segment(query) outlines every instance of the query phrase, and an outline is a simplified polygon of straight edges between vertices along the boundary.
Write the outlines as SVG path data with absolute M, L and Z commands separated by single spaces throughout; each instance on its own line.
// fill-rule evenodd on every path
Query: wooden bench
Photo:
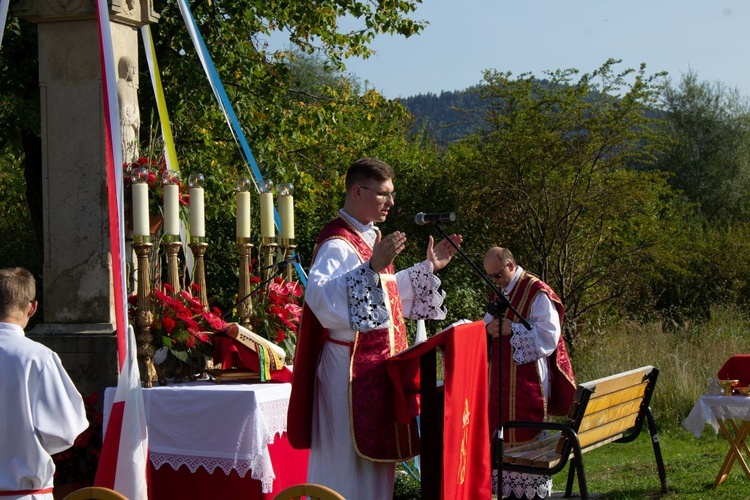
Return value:
M 662 492 L 667 493 L 666 477 L 655 423 L 649 406 L 659 371 L 650 365 L 637 369 L 578 385 L 576 393 L 565 423 L 513 421 L 504 423 L 503 428 L 533 428 L 559 431 L 541 440 L 511 448 L 506 445 L 503 452 L 502 463 L 503 470 L 543 475 L 553 475 L 561 471 L 569 460 L 571 461 L 565 493 L 566 498 L 571 495 L 574 478 L 577 472 L 581 499 L 588 499 L 588 494 L 583 464 L 583 453 L 612 442 L 624 443 L 632 441 L 639 435 L 644 419 L 647 420 L 653 446 Z

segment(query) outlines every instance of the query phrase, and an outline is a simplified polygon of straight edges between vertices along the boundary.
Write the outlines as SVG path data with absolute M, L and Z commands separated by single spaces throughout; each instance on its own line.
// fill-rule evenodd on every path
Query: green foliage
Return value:
M 622 321 L 606 327 L 598 332 L 589 332 L 578 339 L 578 345 L 572 361 L 577 382 L 587 381 L 646 365 L 653 365 L 660 369 L 659 379 L 652 404 L 655 418 L 660 427 L 671 429 L 679 428 L 697 399 L 704 391 L 707 383 L 731 355 L 750 351 L 750 318 L 746 311 L 735 306 L 713 308 L 710 319 L 688 323 L 676 328 L 667 328 L 660 322 L 644 322 Z
M 372 91 L 361 94 L 358 82 L 341 74 L 343 59 L 352 55 L 369 55 L 367 44 L 376 33 L 418 34 L 423 25 L 406 18 L 418 2 L 389 2 L 377 8 L 366 2 L 323 1 L 310 4 L 253 1 L 237 3 L 192 3 L 191 8 L 263 176 L 278 184 L 288 182 L 295 185 L 296 239 L 303 264 L 308 264 L 316 234 L 343 203 L 343 174 L 350 163 L 359 157 L 379 154 L 397 162 L 402 150 L 410 149 L 407 133 L 412 123 L 403 107 Z M 237 176 L 253 177 L 216 104 L 175 2 L 166 2 L 159 22 L 152 30 L 183 177 L 200 170 L 206 177 L 206 228 L 211 246 L 207 260 L 207 281 L 220 307 L 230 307 L 237 281 L 234 241 L 234 184 Z M 273 29 L 290 33 L 293 49 L 270 52 L 264 39 Z M 335 19 L 348 13 L 358 16 L 365 25 L 360 30 L 338 34 Z M 142 116 L 146 116 L 156 107 L 150 92 L 141 92 Z M 145 65 L 141 65 L 140 82 L 148 82 Z M 258 231 L 254 231 L 256 248 L 260 247 Z M 258 214 L 257 200 L 254 196 L 253 214 Z
M 688 71 L 676 85 L 670 83 L 664 93 L 665 138 L 670 141 L 670 146 L 660 159 L 657 167 L 673 174 L 670 183 L 690 200 L 699 204 L 704 215 L 711 221 L 747 221 L 750 216 L 750 119 L 750 103 L 735 89 L 729 89 L 719 82 L 713 84 L 699 81 L 696 71 Z
M 23 161 L 15 154 L 15 149 L 7 144 L 0 152 L 0 211 L 3 215 L 0 219 L 0 233 L 4 235 L 0 242 L 0 268 L 20 266 L 28 269 L 38 277 L 41 273 L 41 249 L 36 239 L 26 199 L 26 184 L 23 171 Z M 41 283 L 37 286 L 41 290 Z
M 576 70 L 550 72 L 545 82 L 526 74 L 512 80 L 510 74 L 488 71 L 479 92 L 489 109 L 485 118 L 485 129 L 451 146 L 443 160 L 447 168 L 437 175 L 458 205 L 462 219 L 470 222 L 463 235 L 469 235 L 478 257 L 492 244 L 509 245 L 520 264 L 548 282 L 564 301 L 570 335 L 576 323 L 593 309 L 614 302 L 624 295 L 630 280 L 626 273 L 651 259 L 655 248 L 669 244 L 660 216 L 668 207 L 672 196 L 663 175 L 643 173 L 630 167 L 650 162 L 658 146 L 653 120 L 646 112 L 659 96 L 658 76 L 646 76 L 644 68 L 615 73 L 616 61 L 609 60 L 598 70 L 573 81 Z
M 420 482 L 407 472 L 402 464 L 398 464 L 397 469 L 394 486 L 393 500 L 418 500 L 422 498 L 421 493 L 421 486 Z M 413 463 L 408 465 L 412 467 Z

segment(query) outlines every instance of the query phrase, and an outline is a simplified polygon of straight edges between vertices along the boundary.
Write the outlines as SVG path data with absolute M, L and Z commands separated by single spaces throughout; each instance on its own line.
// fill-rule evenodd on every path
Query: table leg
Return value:
M 736 449 L 735 459 L 738 459 L 743 470 L 747 478 L 750 479 L 750 469 L 746 463 L 742 454 L 743 449 L 746 456 L 750 457 L 750 450 L 747 445 L 746 441 L 748 436 L 750 433 L 750 422 L 742 421 L 741 425 L 738 427 L 736 422 L 732 419 L 731 424 L 735 432 L 736 439 L 734 441 L 737 448 Z
M 750 431 L 750 422 L 743 421 L 739 428 L 733 420 L 728 419 L 735 433 L 734 437 L 730 432 L 723 420 L 717 420 L 722 433 L 729 443 L 729 450 L 711 489 L 716 489 L 718 485 L 726 480 L 736 460 L 738 459 L 747 477 L 750 478 L 750 470 L 744 460 L 741 453 L 743 448 L 750 456 L 750 452 L 745 441 Z

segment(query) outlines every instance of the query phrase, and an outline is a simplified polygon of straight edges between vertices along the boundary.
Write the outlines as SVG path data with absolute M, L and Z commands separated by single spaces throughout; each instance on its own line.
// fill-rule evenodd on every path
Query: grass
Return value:
M 735 465 L 728 479 L 715 490 L 710 489 L 729 448 L 726 440 L 708 427 L 699 439 L 682 428 L 682 423 L 696 401 L 704 392 L 708 381 L 732 354 L 750 353 L 750 321 L 741 310 L 733 308 L 711 310 L 711 318 L 704 322 L 666 329 L 658 323 L 644 325 L 627 321 L 580 338 L 572 351 L 572 360 L 577 381 L 583 382 L 646 365 L 656 366 L 660 372 L 651 406 L 658 427 L 661 447 L 670 493 L 662 495 L 653 451 L 645 424 L 641 437 L 631 443 L 608 445 L 585 454 L 583 459 L 589 491 L 602 499 L 683 498 L 689 499 L 750 498 L 750 483 L 739 465 Z M 418 483 L 404 473 L 398 476 L 393 499 L 407 500 L 420 498 Z M 553 478 L 554 491 L 564 491 L 568 468 Z M 573 491 L 578 492 L 577 480 Z
M 601 499 L 683 498 L 689 499 L 750 498 L 750 483 L 736 464 L 728 479 L 715 490 L 711 488 L 728 449 L 726 441 L 709 431 L 697 439 L 689 432 L 676 430 L 660 434 L 660 443 L 670 492 L 666 495 L 661 495 L 653 449 L 646 433 L 632 443 L 608 445 L 585 454 L 584 463 L 589 491 L 598 494 Z M 567 469 L 553 478 L 553 490 L 564 491 L 567 474 Z M 578 492 L 578 485 L 574 484 L 574 491 Z
M 646 429 L 633 443 L 618 444 L 614 443 L 586 453 L 583 458 L 589 493 L 601 500 L 623 500 L 652 498 L 700 500 L 707 499 L 737 499 L 750 498 L 750 481 L 744 475 L 739 465 L 735 464 L 728 479 L 715 490 L 710 489 L 729 448 L 726 440 L 708 430 L 698 439 L 684 429 L 660 433 L 660 445 L 665 466 L 669 494 L 662 495 L 653 449 Z M 421 498 L 419 484 L 406 474 L 398 475 L 394 500 L 412 500 Z M 553 492 L 563 492 L 566 486 L 568 467 L 553 478 Z M 574 496 L 579 492 L 577 477 L 573 487 Z

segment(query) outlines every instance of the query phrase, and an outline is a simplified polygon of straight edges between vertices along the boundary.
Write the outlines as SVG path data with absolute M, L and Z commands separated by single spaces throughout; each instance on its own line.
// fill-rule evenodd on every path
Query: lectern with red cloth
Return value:
M 423 342 L 408 349 L 388 361 L 388 369 L 395 388 L 397 419 L 407 423 L 410 417 L 421 413 L 421 439 L 422 498 L 465 499 L 491 498 L 490 442 L 489 437 L 487 391 L 488 387 L 486 337 L 484 322 L 479 321 L 453 326 Z M 438 388 L 436 373 L 437 348 L 444 351 L 444 385 Z

